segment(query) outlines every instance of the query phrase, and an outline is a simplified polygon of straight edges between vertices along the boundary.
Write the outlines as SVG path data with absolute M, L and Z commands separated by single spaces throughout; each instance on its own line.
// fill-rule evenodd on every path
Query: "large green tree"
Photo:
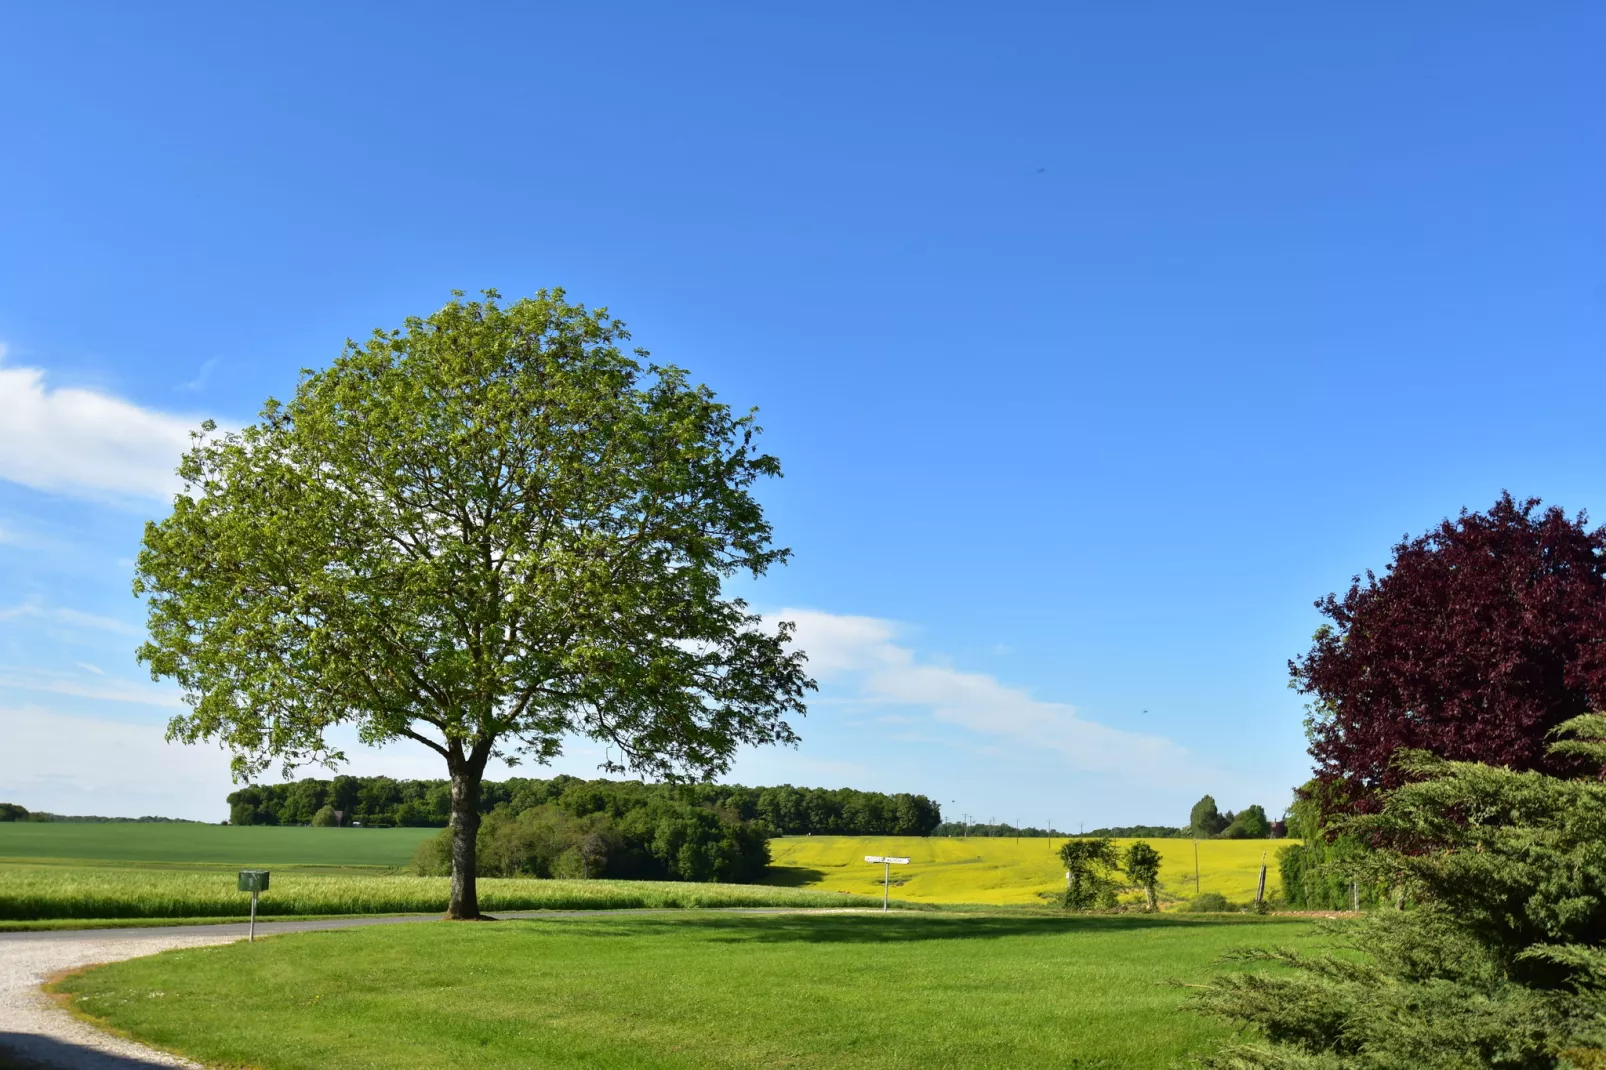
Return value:
M 134 590 L 148 599 L 149 639 L 138 652 L 154 676 L 177 680 L 191 708 L 168 728 L 174 740 L 219 739 L 233 751 L 237 777 L 269 767 L 342 760 L 326 733 L 350 723 L 365 744 L 415 741 L 443 758 L 451 781 L 452 875 L 448 918 L 478 917 L 474 857 L 482 776 L 491 758 L 549 760 L 570 735 L 606 744 L 606 768 L 667 778 L 712 776 L 727 768 L 738 745 L 796 742 L 786 716 L 803 713 L 809 681 L 787 623 L 770 630 L 722 585 L 738 571 L 757 576 L 784 559 L 750 487 L 780 470 L 776 459 L 756 450 L 753 414 L 738 415 L 676 367 L 647 364 L 618 347 L 630 335 L 605 309 L 587 310 L 556 290 L 504 305 L 494 291 L 352 344 L 325 371 L 304 373 L 290 402 L 267 401 L 259 422 L 237 433 L 200 435 L 179 468 L 186 485 L 167 520 L 147 525 Z

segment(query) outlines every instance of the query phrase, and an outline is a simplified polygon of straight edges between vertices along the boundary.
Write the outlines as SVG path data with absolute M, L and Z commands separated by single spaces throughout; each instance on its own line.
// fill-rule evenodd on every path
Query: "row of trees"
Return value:
M 753 787 L 715 784 L 648 784 L 640 781 L 588 780 L 562 775 L 550 779 L 518 778 L 482 784 L 478 805 L 482 815 L 504 808 L 515 814 L 550 803 L 575 816 L 604 812 L 617 819 L 662 800 L 727 813 L 738 821 L 762 823 L 771 833 L 786 835 L 826 834 L 926 836 L 941 825 L 940 806 L 923 795 L 875 793 L 846 788 Z M 328 780 L 310 778 L 284 784 L 247 786 L 228 795 L 232 824 L 300 825 L 330 823 L 388 826 L 445 827 L 452 811 L 450 781 L 341 776 Z
M 958 822 L 945 821 L 934 827 L 929 834 L 933 836 L 962 838 L 970 837 L 1025 838 L 1058 838 L 1067 834 L 1057 830 L 1032 826 L 1020 827 L 1005 823 Z
M 181 819 L 153 816 L 144 816 L 135 818 L 88 815 L 64 815 L 41 811 L 31 811 L 19 804 L 0 802 L 0 822 L 62 822 L 85 823 L 189 823 Z

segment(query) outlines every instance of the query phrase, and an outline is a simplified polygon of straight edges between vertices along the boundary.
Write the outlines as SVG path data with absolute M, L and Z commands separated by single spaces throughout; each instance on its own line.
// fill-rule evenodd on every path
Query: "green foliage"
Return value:
M 1256 804 L 1235 815 L 1232 821 L 1220 834 L 1221 838 L 1234 839 L 1268 839 L 1271 832 L 1271 826 L 1263 808 Z
M 1116 892 L 1120 885 L 1114 876 L 1121 864 L 1120 851 L 1110 839 L 1102 837 L 1071 838 L 1061 846 L 1058 855 L 1067 872 L 1067 885 L 1061 902 L 1066 909 L 1083 910 L 1114 905 Z
M 1203 913 L 1216 913 L 1233 911 L 1237 909 L 1233 903 L 1222 894 L 1217 892 L 1206 892 L 1193 897 L 1183 908 L 1186 912 Z
M 1190 832 L 1189 828 L 1177 828 L 1165 826 L 1156 826 L 1141 825 L 1100 828 L 1089 831 L 1086 835 L 1122 839 L 1139 838 L 1152 839 L 1188 838 Z
M 310 822 L 313 827 L 336 827 L 340 823 L 333 806 L 325 804 L 314 813 Z
M 1357 895 L 1363 908 L 1375 906 L 1389 898 L 1389 886 L 1372 878 L 1371 850 L 1361 837 L 1336 825 L 1325 815 L 1331 812 L 1322 795 L 1328 788 L 1314 780 L 1301 787 L 1288 815 L 1288 834 L 1299 841 L 1279 849 L 1277 860 L 1282 881 L 1284 901 L 1293 910 L 1350 910 Z
M 1144 891 L 1148 908 L 1152 911 L 1158 909 L 1158 885 L 1162 856 L 1150 844 L 1140 841 L 1129 845 L 1123 857 L 1122 866 L 1130 882 Z
M 483 782 L 478 804 L 482 814 L 504 806 L 517 811 L 556 802 L 580 814 L 603 808 L 617 816 L 658 796 L 735 814 L 745 821 L 761 820 L 775 833 L 790 835 L 875 835 L 920 836 L 931 834 L 941 820 L 940 807 L 927 796 L 791 786 L 755 787 L 725 784 L 645 784 L 639 781 L 590 780 L 561 775 L 550 779 L 517 778 Z M 450 781 L 337 776 L 331 780 L 307 778 L 290 783 L 248 785 L 227 796 L 233 825 L 306 825 L 321 806 L 328 805 L 345 812 L 345 822 L 370 828 L 392 826 L 445 827 L 451 812 Z
M 191 707 L 168 726 L 174 740 L 219 739 L 233 751 L 236 775 L 343 758 L 325 733 L 349 722 L 365 744 L 410 740 L 437 752 L 453 781 L 458 889 L 452 916 L 474 917 L 472 859 L 480 783 L 490 758 L 548 760 L 574 735 L 606 744 L 609 771 L 632 769 L 663 779 L 708 778 L 726 769 L 740 745 L 795 742 L 787 717 L 802 714 L 809 681 L 789 624 L 768 625 L 722 588 L 738 572 L 758 576 L 786 559 L 750 490 L 759 479 L 780 475 L 778 460 L 757 450 L 754 415 L 737 415 L 679 368 L 644 364 L 618 348 L 630 335 L 605 311 L 574 305 L 557 289 L 513 302 L 453 300 L 431 316 L 352 344 L 325 370 L 305 374 L 288 404 L 269 399 L 257 424 L 223 435 L 207 424 L 178 469 L 185 485 L 167 519 L 146 526 L 133 591 L 147 598 L 149 639 L 138 652 L 154 676 L 174 679 Z
M 30 819 L 30 812 L 25 808 L 19 805 L 10 803 L 0 803 L 0 822 L 8 822 L 25 821 Z
M 1218 811 L 1216 802 L 1212 796 L 1207 794 L 1194 805 L 1190 813 L 1189 827 L 1193 836 L 1202 839 L 1211 838 L 1227 827 L 1230 820 Z
M 1337 929 L 1338 953 L 1313 955 L 1283 949 L 1252 952 L 1245 959 L 1282 964 L 1285 971 L 1220 977 L 1196 1002 L 1201 1009 L 1231 1021 L 1258 1027 L 1264 1042 L 1232 1049 L 1206 1064 L 1218 1068 L 1349 1068 L 1353 1070 L 1403 1070 L 1407 1067 L 1518 1070 L 1600 1066 L 1606 1058 L 1606 785 L 1598 780 L 1569 780 L 1470 763 L 1451 763 L 1420 752 L 1400 756 L 1401 773 L 1415 779 L 1385 796 L 1380 812 L 1350 819 L 1346 830 L 1380 845 L 1363 860 L 1372 884 L 1397 888 L 1413 909 L 1376 911 L 1359 923 Z M 1606 718 L 1585 723 L 1591 732 L 1606 730 Z
M 656 797 L 647 805 L 630 809 L 616 816 L 601 808 L 579 816 L 557 805 L 542 805 L 517 812 L 505 807 L 494 811 L 481 823 L 477 840 L 477 871 L 480 876 L 585 879 L 667 880 L 736 883 L 760 881 L 770 861 L 767 829 L 760 824 L 745 823 L 731 815 Z M 420 844 L 412 866 L 419 875 L 445 875 L 451 871 L 450 829 Z

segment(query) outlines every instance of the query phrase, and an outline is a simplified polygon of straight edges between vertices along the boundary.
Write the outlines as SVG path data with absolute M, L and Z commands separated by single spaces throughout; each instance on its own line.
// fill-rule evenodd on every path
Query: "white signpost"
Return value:
M 890 865 L 894 864 L 905 865 L 910 863 L 909 857 L 883 856 L 865 856 L 865 862 L 884 864 L 884 886 L 883 911 L 889 910 L 890 870 Z

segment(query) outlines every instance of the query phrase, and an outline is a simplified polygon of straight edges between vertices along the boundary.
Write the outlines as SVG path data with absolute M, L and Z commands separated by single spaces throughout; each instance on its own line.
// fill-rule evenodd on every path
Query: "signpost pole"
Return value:
M 907 865 L 911 860 L 906 857 L 884 856 L 865 856 L 865 861 L 872 864 L 879 863 L 884 865 L 883 896 L 883 912 L 889 911 L 890 889 L 890 866 L 894 864 Z
M 251 895 L 251 904 L 248 934 L 248 942 L 254 942 L 254 934 L 259 894 L 269 887 L 269 870 L 240 870 L 237 880 L 237 890 L 242 891 L 249 891 Z

